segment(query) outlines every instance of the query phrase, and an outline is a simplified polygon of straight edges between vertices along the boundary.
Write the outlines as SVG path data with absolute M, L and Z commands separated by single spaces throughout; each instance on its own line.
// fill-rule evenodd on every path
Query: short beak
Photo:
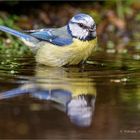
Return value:
M 92 31 L 91 29 L 89 33 L 92 38 L 96 38 L 96 30 L 94 28 Z
M 96 30 L 96 28 L 89 28 L 88 30 L 91 32 L 95 32 Z
M 92 28 L 89 28 L 90 33 L 91 32 L 94 32 L 96 30 Z

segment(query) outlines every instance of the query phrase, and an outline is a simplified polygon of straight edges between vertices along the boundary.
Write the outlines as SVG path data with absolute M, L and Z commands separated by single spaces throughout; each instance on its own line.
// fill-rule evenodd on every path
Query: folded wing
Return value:
M 30 35 L 40 40 L 41 41 L 46 41 L 59 46 L 64 46 L 68 45 L 72 43 L 72 38 L 70 34 L 68 33 L 66 25 L 65 27 L 55 29 L 55 28 L 46 29 L 34 30 L 28 31 L 26 32 L 30 33 Z

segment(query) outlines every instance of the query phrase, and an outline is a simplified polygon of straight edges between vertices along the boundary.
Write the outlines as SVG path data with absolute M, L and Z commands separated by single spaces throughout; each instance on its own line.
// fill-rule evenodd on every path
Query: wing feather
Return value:
M 72 38 L 70 34 L 68 32 L 66 26 L 65 27 L 59 28 L 53 28 L 43 29 L 33 30 L 25 31 L 28 33 L 32 36 L 40 40 L 46 41 L 59 46 L 64 46 L 68 45 L 72 43 Z

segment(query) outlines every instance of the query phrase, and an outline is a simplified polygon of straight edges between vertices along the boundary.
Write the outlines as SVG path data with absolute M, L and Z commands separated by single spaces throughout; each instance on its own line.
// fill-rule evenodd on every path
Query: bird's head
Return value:
M 70 33 L 73 36 L 71 37 L 77 38 L 84 41 L 88 40 L 92 40 L 92 39 L 96 38 L 96 26 L 95 22 L 92 17 L 86 14 L 78 14 L 73 17 L 72 18 L 69 22 L 68 25 L 68 29 Z

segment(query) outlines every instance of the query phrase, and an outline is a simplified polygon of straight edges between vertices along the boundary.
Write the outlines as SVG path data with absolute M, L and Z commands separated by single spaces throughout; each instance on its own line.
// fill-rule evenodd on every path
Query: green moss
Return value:
M 6 56 L 10 56 L 21 57 L 24 55 L 30 55 L 31 53 L 31 52 L 28 47 L 23 44 L 23 42 L 22 42 L 17 38 L 16 38 L 13 36 L 12 35 L 1 32 L 0 33 L 0 54 L 2 54 Z M 0 18 L 0 24 L 5 26 L 19 30 L 20 30 L 18 26 L 16 26 L 16 21 L 18 20 L 18 16 L 14 15 L 13 16 L 1 15 Z

